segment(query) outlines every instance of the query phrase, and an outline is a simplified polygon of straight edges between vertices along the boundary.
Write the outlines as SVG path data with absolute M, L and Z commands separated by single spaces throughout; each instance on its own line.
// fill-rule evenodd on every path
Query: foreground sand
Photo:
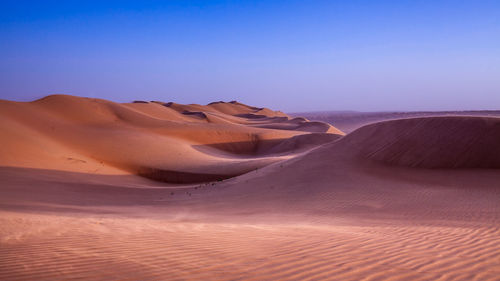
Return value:
M 2 213 L 2 242 L 0 267 L 2 280 L 49 280 L 70 278 L 75 279 L 163 280 L 324 280 L 328 279 L 343 280 L 498 280 L 500 244 L 498 228 L 473 226 L 415 225 L 410 223 L 387 221 L 376 223 L 371 222 L 341 221 L 322 225 L 290 222 L 286 224 L 274 223 L 211 223 L 115 217 L 75 217 L 64 215 L 42 215 L 10 213 Z
M 34 103 L 3 102 L 1 125 L 3 139 L 0 198 L 0 280 L 57 280 L 61 279 L 120 280 L 500 280 L 500 148 L 500 119 L 489 117 L 440 117 L 399 120 L 369 125 L 343 137 L 341 132 L 328 125 L 290 117 L 284 114 L 234 103 L 217 103 L 209 106 L 148 103 L 121 104 L 56 95 Z

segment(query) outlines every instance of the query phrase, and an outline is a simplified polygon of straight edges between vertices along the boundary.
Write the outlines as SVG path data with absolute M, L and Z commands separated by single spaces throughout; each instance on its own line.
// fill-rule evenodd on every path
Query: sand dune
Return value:
M 27 167 L 98 173 L 133 173 L 170 182 L 204 181 L 232 177 L 283 159 L 284 158 L 256 152 L 264 152 L 256 148 L 262 143 L 268 142 L 276 145 L 292 137 L 305 133 L 300 130 L 286 130 L 253 128 L 246 119 L 232 116 L 225 119 L 239 119 L 238 123 L 226 121 L 220 116 L 230 113 L 236 115 L 258 110 L 241 104 L 227 103 L 206 106 L 194 105 L 183 106 L 178 104 L 167 106 L 157 103 L 144 103 L 120 104 L 103 100 L 57 95 L 48 97 L 29 103 L 2 102 L 2 130 L 12 132 L 11 138 L 3 138 L 0 143 L 3 148 L 3 156 L 0 165 L 9 166 Z M 211 148 L 210 154 L 205 152 L 200 146 L 207 146 Z M 205 111 L 187 111 L 194 108 Z M 273 124 L 272 117 L 266 124 Z M 245 158 L 241 153 L 246 152 Z
M 387 164 L 414 167 L 429 168 L 500 168 L 500 149 L 498 145 L 500 141 L 500 118 L 486 117 L 434 117 L 432 118 L 415 118 L 377 123 L 366 126 L 350 134 L 342 142 L 356 150 L 359 156 Z
M 500 175 L 498 161 L 499 119 L 492 117 L 437 117 L 394 120 L 364 126 L 345 136 L 333 126 L 234 102 L 218 102 L 207 105 L 184 105 L 160 102 L 140 102 L 125 104 L 67 96 L 52 96 L 30 103 L 0 102 L 1 155 L 0 166 L 0 280 L 43 280 L 66 279 L 104 280 L 114 279 L 185 280 L 497 280 L 500 275 Z

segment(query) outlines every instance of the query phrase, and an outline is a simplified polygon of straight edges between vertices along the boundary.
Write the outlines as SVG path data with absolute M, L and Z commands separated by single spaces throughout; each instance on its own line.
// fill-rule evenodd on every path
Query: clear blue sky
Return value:
M 461 109 L 500 109 L 500 1 L 355 1 L 269 1 L 2 1 L 0 12 L 0 98 L 25 101 L 57 93 L 104 98 L 116 101 L 157 100 L 204 104 L 216 100 L 236 100 L 251 104 L 289 111 L 328 110 L 438 110 Z

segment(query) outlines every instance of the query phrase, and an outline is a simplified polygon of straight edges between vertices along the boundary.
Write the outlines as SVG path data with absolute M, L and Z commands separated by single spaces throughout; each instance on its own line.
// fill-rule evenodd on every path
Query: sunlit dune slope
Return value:
M 251 107 L 236 102 L 211 104 L 206 106 L 153 102 L 140 102 L 121 104 L 104 100 L 61 95 L 54 95 L 29 103 L 0 101 L 0 128 L 6 135 L 0 140 L 1 154 L 0 165 L 107 174 L 138 174 L 158 180 L 170 182 L 193 182 L 217 180 L 235 176 L 293 156 L 313 147 L 300 141 L 288 150 L 272 149 L 283 142 L 294 142 L 290 138 L 307 133 L 299 128 L 309 126 L 307 121 L 297 123 L 284 114 L 268 110 L 269 116 L 264 116 L 265 121 L 260 123 L 271 126 L 275 123 L 285 124 L 289 123 L 298 128 L 285 130 L 260 128 L 253 120 L 237 116 L 262 112 L 260 108 Z M 342 134 L 323 122 L 323 132 Z M 315 144 L 322 144 L 332 139 L 317 135 Z

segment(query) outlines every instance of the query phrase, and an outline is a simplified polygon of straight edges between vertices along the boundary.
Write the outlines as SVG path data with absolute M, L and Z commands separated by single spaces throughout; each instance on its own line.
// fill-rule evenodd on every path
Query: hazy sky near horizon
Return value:
M 500 1 L 352 1 L 3 1 L 0 16 L 0 99 L 28 101 L 52 94 L 66 94 L 103 98 L 121 102 L 136 100 L 156 100 L 203 104 L 220 100 L 236 100 L 253 105 L 270 107 L 290 112 L 317 110 L 350 110 L 371 111 L 394 110 L 433 110 L 500 109 Z

